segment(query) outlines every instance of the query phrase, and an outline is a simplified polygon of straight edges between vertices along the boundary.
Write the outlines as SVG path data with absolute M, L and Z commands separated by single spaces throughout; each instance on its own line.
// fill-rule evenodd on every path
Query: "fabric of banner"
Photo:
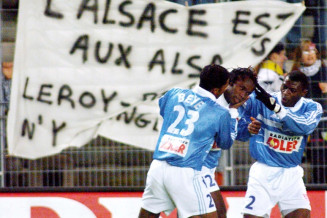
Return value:
M 8 134 L 9 154 L 32 159 L 57 153 L 70 146 L 82 146 L 98 135 L 104 136 L 124 143 L 148 149 L 154 149 L 161 122 L 158 112 L 157 100 L 164 92 L 173 87 L 192 87 L 196 84 L 199 73 L 202 67 L 211 63 L 221 64 L 227 68 L 256 66 L 283 36 L 288 32 L 305 8 L 302 4 L 292 4 L 276 1 L 266 1 L 262 2 L 246 1 L 197 5 L 189 7 L 161 0 L 152 1 L 144 0 L 129 1 L 125 0 L 72 1 L 60 0 L 52 1 L 30 0 L 20 1 L 19 8 L 17 37 L 15 49 L 14 68 L 11 98 L 7 130 Z

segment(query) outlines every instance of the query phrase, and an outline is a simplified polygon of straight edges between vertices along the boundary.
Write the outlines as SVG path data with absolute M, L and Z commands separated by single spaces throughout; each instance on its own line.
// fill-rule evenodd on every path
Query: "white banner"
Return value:
M 9 154 L 32 159 L 57 153 L 70 146 L 81 147 L 99 134 L 121 142 L 148 149 L 154 149 L 160 123 L 158 112 L 157 99 L 172 86 L 191 87 L 196 83 L 201 67 L 213 63 L 221 64 L 227 68 L 256 66 L 282 37 L 288 32 L 305 8 L 302 4 L 292 4 L 276 1 L 249 1 L 198 5 L 189 7 L 161 0 L 83 0 L 78 1 L 56 0 L 29 0 L 20 2 L 11 99 L 7 128 L 9 148 Z

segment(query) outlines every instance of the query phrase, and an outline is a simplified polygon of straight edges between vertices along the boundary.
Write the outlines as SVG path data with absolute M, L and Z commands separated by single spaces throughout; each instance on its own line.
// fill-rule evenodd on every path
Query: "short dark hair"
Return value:
M 232 85 L 237 81 L 240 80 L 244 81 L 247 77 L 248 78 L 253 81 L 253 84 L 256 84 L 257 82 L 257 78 L 255 74 L 254 75 L 254 71 L 251 67 L 245 68 L 238 67 L 240 68 L 238 68 L 233 69 L 230 73 L 230 79 L 229 84 Z
M 302 84 L 302 88 L 303 90 L 307 89 L 308 91 L 309 85 L 308 77 L 302 72 L 297 70 L 295 70 L 288 73 L 286 77 L 288 77 L 291 81 L 300 82 Z
M 214 88 L 220 88 L 224 85 L 225 85 L 227 81 L 229 78 L 229 73 L 227 69 L 219 65 L 213 64 L 209 65 L 208 65 L 203 68 L 200 75 L 200 87 L 208 91 L 210 91 Z
M 278 53 L 278 55 L 281 51 L 285 50 L 285 47 L 283 43 L 280 42 L 276 45 L 275 46 L 270 52 L 268 56 L 268 57 L 272 54 L 274 53 Z

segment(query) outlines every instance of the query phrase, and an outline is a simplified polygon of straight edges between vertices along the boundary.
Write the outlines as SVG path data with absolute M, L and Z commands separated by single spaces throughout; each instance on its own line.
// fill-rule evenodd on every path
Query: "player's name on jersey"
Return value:
M 192 94 L 190 95 L 185 96 L 185 95 L 186 94 L 182 93 L 178 95 L 178 100 L 179 102 L 183 102 L 188 104 L 194 106 L 194 107 L 197 111 L 204 103 L 201 99 L 202 98 L 197 97 L 197 96 Z

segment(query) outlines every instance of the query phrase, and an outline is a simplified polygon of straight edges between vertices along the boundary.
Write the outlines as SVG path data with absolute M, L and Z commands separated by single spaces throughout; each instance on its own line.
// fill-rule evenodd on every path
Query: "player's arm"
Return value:
M 312 133 L 317 126 L 321 118 L 322 114 L 322 108 L 319 103 L 313 102 L 308 104 L 305 111 L 299 110 L 295 112 L 285 108 L 278 104 L 275 98 L 274 98 L 261 87 L 260 85 L 256 84 L 255 92 L 256 94 L 256 98 L 262 102 L 267 108 L 275 112 L 282 122 L 283 124 L 283 129 L 290 130 L 296 134 L 305 135 Z
M 237 128 L 238 122 L 236 118 L 232 118 L 230 113 L 227 110 L 225 113 L 220 116 L 219 120 L 217 133 L 216 138 L 215 140 L 218 146 L 223 149 L 229 149 L 232 145 L 236 137 L 237 133 Z
M 256 99 L 257 99 L 263 103 L 268 109 L 275 112 L 275 113 L 279 113 L 281 110 L 281 105 L 277 103 L 276 99 L 273 97 L 267 92 L 257 83 L 255 89 Z

